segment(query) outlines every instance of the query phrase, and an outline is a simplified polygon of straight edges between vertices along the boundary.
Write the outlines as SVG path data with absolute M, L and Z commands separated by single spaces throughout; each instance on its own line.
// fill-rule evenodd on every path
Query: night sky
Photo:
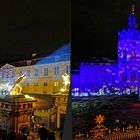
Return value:
M 137 23 L 140 30 L 140 1 L 138 0 L 137 1 L 131 0 L 100 0 L 80 0 L 82 1 L 74 0 L 72 4 L 72 62 L 73 66 L 77 62 L 84 61 L 88 61 L 88 58 L 93 57 L 106 57 L 114 59 L 117 59 L 117 49 L 118 33 L 122 28 L 127 27 L 128 16 L 131 14 L 131 8 L 133 3 L 135 6 L 135 14 L 137 18 Z
M 18 0 L 8 0 L 4 1 L 1 1 L 0 4 L 0 64 L 15 61 L 26 59 L 31 57 L 31 54 L 35 52 L 39 56 L 43 55 L 43 56 L 48 54 L 60 47 L 62 47 L 64 44 L 69 42 L 70 34 L 70 1 L 68 0 L 59 0 L 61 1 L 55 0 L 22 0 L 24 1 Z

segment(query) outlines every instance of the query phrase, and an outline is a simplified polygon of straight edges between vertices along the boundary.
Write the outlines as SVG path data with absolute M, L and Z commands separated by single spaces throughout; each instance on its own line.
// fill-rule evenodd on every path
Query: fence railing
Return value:
M 107 135 L 105 138 L 105 140 L 140 140 L 140 130 L 134 130 L 126 132 L 115 134 Z
M 86 137 L 76 138 L 72 139 L 75 140 L 140 140 L 140 130 L 133 130 L 131 131 L 119 133 L 115 134 L 117 133 L 113 134 L 110 134 L 103 137 L 96 138 L 92 136 L 88 137 L 84 138 Z

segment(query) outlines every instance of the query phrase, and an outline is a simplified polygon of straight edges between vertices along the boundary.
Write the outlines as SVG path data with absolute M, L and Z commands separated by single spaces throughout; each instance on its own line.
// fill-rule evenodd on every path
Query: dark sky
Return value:
M 29 58 L 33 52 L 36 52 L 38 55 L 47 54 L 60 47 L 64 44 L 69 42 L 70 34 L 70 1 L 68 0 L 8 0 L 4 1 L 1 1 L 0 4 L 0 64 L 3 63 Z
M 76 0 L 72 2 L 72 55 L 72 64 L 75 64 L 75 62 L 82 61 L 87 61 L 89 57 L 102 57 L 117 58 L 117 49 L 118 33 L 122 28 L 127 27 L 128 16 L 131 14 L 131 7 L 133 3 L 135 6 L 135 14 L 137 18 L 137 22 L 139 27 L 140 27 L 140 1 L 138 0 L 137 1 L 133 0 L 79 0 L 81 1 Z

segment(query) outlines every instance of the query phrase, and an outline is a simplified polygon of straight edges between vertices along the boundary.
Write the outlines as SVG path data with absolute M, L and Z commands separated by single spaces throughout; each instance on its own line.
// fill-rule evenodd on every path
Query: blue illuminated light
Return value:
M 132 12 L 129 17 L 128 20 L 128 27 L 122 30 L 118 33 L 118 62 L 116 63 L 110 63 L 110 60 L 107 61 L 109 62 L 103 63 L 96 62 L 92 63 L 81 63 L 80 66 L 80 74 L 72 74 L 72 95 L 75 96 L 82 96 L 107 95 L 116 94 L 120 95 L 125 94 L 129 94 L 133 92 L 137 94 L 138 93 L 140 93 L 140 70 L 139 72 L 140 66 L 140 32 L 137 27 L 136 18 L 134 13 Z
M 54 52 L 52 53 L 48 56 L 37 62 L 36 65 L 44 64 L 51 63 L 59 62 L 70 61 L 70 51 L 71 49 L 70 44 L 67 44 L 65 45 Z

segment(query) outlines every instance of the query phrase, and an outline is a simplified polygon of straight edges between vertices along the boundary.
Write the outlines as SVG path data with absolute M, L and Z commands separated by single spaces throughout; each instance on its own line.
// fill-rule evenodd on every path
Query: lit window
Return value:
M 44 76 L 48 76 L 48 68 L 44 68 Z
M 54 86 L 58 86 L 58 82 L 54 82 Z

